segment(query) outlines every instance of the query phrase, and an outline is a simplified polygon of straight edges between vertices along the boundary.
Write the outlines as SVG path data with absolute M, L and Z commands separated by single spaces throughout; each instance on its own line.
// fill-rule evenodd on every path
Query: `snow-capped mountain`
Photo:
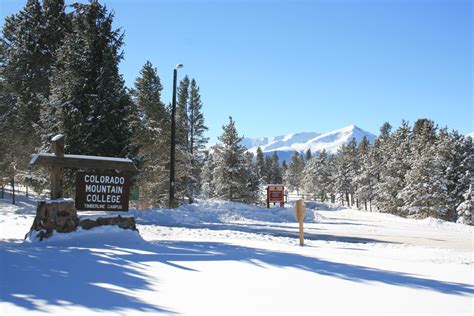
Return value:
M 255 138 L 244 138 L 241 143 L 251 152 L 256 153 L 258 147 L 260 146 L 265 155 L 272 155 L 275 151 L 278 155 L 280 162 L 284 160 L 289 161 L 292 154 L 296 151 L 304 153 L 310 148 L 312 153 L 318 153 L 324 149 L 329 153 L 336 153 L 340 146 L 349 142 L 354 138 L 358 144 L 362 140 L 364 136 L 371 142 L 375 141 L 376 136 L 354 125 L 351 125 L 346 127 L 326 133 L 306 132 L 293 133 L 286 135 L 273 137 Z
M 472 132 L 468 134 L 467 133 L 466 137 L 471 137 L 474 141 L 474 132 Z

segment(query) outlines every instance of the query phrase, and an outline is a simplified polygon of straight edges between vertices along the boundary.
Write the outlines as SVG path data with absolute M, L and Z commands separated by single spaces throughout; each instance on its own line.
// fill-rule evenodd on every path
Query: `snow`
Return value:
M 74 233 L 68 234 L 61 234 L 57 233 L 50 237 L 40 242 L 38 238 L 34 237 L 40 232 L 33 232 L 25 238 L 25 243 L 33 243 L 50 246 L 52 245 L 59 246 L 84 246 L 103 245 L 103 243 L 138 244 L 143 243 L 144 241 L 138 232 L 122 229 L 117 226 L 104 226 L 102 227 L 98 227 L 87 230 L 79 228 Z
M 474 139 L 474 132 L 472 132 L 468 134 L 467 133 L 466 137 L 472 137 L 470 138 Z
M 473 227 L 430 218 L 422 220 L 406 219 L 387 214 L 354 210 L 335 205 L 312 202 L 306 203 L 305 247 L 298 246 L 297 224 L 293 218 L 291 205 L 266 209 L 260 207 L 221 201 L 204 201 L 174 209 L 133 210 L 127 214 L 135 216 L 140 234 L 113 226 L 94 228 L 88 231 L 80 230 L 70 234 L 56 234 L 48 241 L 38 242 L 23 239 L 34 218 L 36 201 L 18 195 L 17 205 L 11 205 L 8 199 L 0 200 L 0 315 L 33 315 L 37 314 L 78 315 L 113 315 L 190 314 L 194 315 L 253 314 L 287 315 L 341 313 L 349 314 L 388 313 L 473 314 L 472 243 Z
M 64 137 L 64 135 L 62 134 L 58 134 L 56 135 L 50 140 L 55 141 L 56 141 Z
M 96 160 L 112 162 L 133 163 L 132 159 L 124 158 L 113 157 L 97 156 L 78 155 L 72 154 L 65 154 L 64 157 L 67 158 L 75 159 L 88 160 Z M 30 163 L 31 164 L 38 159 L 39 156 L 48 157 L 56 157 L 55 154 L 51 153 L 42 153 L 38 154 L 34 154 L 32 155 L 32 159 Z

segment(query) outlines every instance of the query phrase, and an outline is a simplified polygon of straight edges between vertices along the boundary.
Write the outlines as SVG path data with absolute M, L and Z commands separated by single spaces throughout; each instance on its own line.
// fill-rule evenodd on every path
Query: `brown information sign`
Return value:
M 76 178 L 76 194 L 75 205 L 77 210 L 115 211 L 128 211 L 130 186 L 130 180 L 128 176 L 124 174 L 116 173 L 79 172 L 78 172 Z

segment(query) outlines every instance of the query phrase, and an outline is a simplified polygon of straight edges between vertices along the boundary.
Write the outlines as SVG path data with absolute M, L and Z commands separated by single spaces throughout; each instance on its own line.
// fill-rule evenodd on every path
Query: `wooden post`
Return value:
M 267 195 L 266 199 L 267 209 L 271 208 L 270 207 L 269 198 L 270 200 L 269 195 L 269 186 L 267 186 L 266 191 Z
M 58 199 L 63 197 L 63 178 L 64 168 L 59 166 L 54 166 L 54 164 L 51 168 L 51 199 Z M 60 134 L 52 137 L 51 149 L 55 156 L 59 158 L 64 158 L 64 136 Z
M 13 175 L 12 180 L 12 204 L 15 204 L 16 203 L 15 198 L 15 178 Z
M 304 203 L 301 199 L 296 201 L 295 208 L 295 217 L 297 218 L 299 225 L 299 236 L 300 246 L 304 246 L 304 225 L 303 227 L 305 213 L 306 211 L 304 207 Z

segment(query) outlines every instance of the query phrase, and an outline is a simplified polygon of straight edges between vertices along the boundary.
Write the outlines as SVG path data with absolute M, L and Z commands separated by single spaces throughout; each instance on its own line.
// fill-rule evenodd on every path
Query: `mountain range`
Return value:
M 265 156 L 272 155 L 276 152 L 281 163 L 285 159 L 288 163 L 296 150 L 303 155 L 309 148 L 314 155 L 320 152 L 324 149 L 329 153 L 334 154 L 344 144 L 348 144 L 354 137 L 358 144 L 365 136 L 372 143 L 377 136 L 354 125 L 351 125 L 346 127 L 325 133 L 309 132 L 301 132 L 273 137 L 251 138 L 244 138 L 241 143 L 251 152 L 255 154 L 260 146 Z

